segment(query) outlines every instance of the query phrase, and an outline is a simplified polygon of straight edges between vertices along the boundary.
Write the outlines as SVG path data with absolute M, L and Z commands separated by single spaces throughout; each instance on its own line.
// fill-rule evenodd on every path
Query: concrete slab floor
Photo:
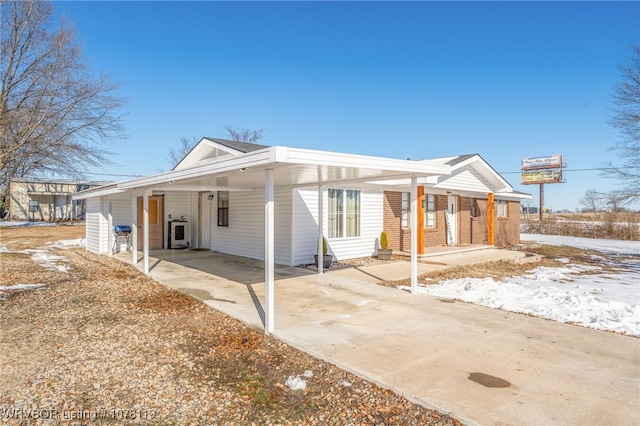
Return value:
M 385 268 L 363 267 L 357 273 L 347 269 L 316 274 L 305 269 L 277 266 L 276 273 L 274 336 L 308 353 L 331 362 L 423 405 L 448 413 L 469 424 L 515 424 L 556 425 L 637 424 L 640 417 L 640 339 L 585 328 L 458 302 L 453 303 L 372 284 L 387 272 Z M 198 298 L 208 305 L 242 321 L 252 327 L 263 330 L 264 294 L 263 262 L 216 253 L 183 251 L 153 251 L 151 276 L 160 282 Z M 391 274 L 400 275 L 403 267 L 410 268 L 398 261 Z M 420 264 L 425 268 L 439 265 Z M 127 262 L 131 255 L 121 256 Z

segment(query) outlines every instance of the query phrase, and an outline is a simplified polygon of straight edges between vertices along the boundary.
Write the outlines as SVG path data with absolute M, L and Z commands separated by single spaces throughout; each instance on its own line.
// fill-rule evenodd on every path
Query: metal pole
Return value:
M 267 335 L 274 331 L 274 289 L 275 247 L 275 222 L 274 205 L 275 201 L 274 190 L 274 171 L 268 168 L 265 172 L 265 200 L 264 209 L 265 231 L 265 301 L 266 305 L 265 310 L 265 331 Z
M 418 190 L 417 179 L 414 175 L 411 179 L 411 193 L 410 204 L 411 202 L 410 211 L 414 213 L 410 215 L 411 239 L 411 294 L 417 294 L 417 286 L 418 270 L 417 266 L 418 248 L 418 244 L 424 244 L 424 241 L 420 242 L 418 240 Z
M 543 220 L 543 216 L 544 196 L 544 184 L 539 184 L 539 203 L 540 201 L 539 210 L 539 221 L 542 222 Z

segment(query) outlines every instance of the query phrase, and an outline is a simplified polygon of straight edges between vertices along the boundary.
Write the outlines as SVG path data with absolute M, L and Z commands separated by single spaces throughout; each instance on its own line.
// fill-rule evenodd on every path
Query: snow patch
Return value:
M 40 249 L 36 250 L 29 249 L 31 250 L 25 250 L 22 252 L 29 252 L 33 253 L 31 259 L 43 267 L 47 269 L 54 270 L 61 272 L 68 272 L 69 268 L 68 266 L 55 263 L 61 261 L 66 261 L 66 257 L 51 254 L 49 251 Z
M 303 379 L 300 378 L 300 376 L 289 376 L 285 383 L 290 389 L 295 391 L 298 390 L 306 390 L 306 388 L 307 382 Z
M 47 286 L 44 284 L 16 284 L 9 286 L 0 286 L 0 301 L 3 301 L 7 300 L 10 293 L 21 292 L 26 291 L 37 290 Z
M 49 247 L 65 249 L 79 247 L 84 248 L 86 245 L 86 239 L 84 238 L 76 238 L 78 239 L 65 240 L 61 240 L 50 244 Z
M 376 300 L 363 300 L 356 303 L 355 304 L 355 305 L 360 307 L 361 306 L 366 306 L 367 304 L 372 303 L 379 302 Z

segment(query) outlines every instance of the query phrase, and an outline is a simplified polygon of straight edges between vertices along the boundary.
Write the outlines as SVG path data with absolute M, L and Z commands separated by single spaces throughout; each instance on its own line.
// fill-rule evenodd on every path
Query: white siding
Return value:
M 101 213 L 100 208 L 101 203 L 99 198 L 90 198 L 86 200 L 86 246 L 87 250 L 97 253 L 101 253 L 100 242 Z
M 171 220 L 179 220 L 183 215 L 188 224 L 189 234 L 188 242 L 191 247 L 197 247 L 197 235 L 198 215 L 197 192 L 166 192 L 164 198 L 164 247 L 168 247 L 168 239 L 169 227 L 168 222 Z
M 310 188 L 306 189 L 293 190 L 293 210 L 294 214 L 293 229 L 293 237 L 294 255 L 293 264 L 297 265 L 314 263 L 314 256 L 317 252 L 318 218 L 318 203 L 317 188 Z
M 356 237 L 328 239 L 329 252 L 338 260 L 372 256 L 376 251 L 376 244 L 383 227 L 383 190 L 365 188 L 361 189 L 361 235 Z M 318 217 L 317 188 L 305 188 L 297 191 L 294 195 L 294 210 L 295 214 L 294 225 L 294 256 L 295 265 L 313 263 L 317 248 L 317 223 Z M 323 233 L 327 235 L 327 192 L 326 187 L 323 194 L 324 200 L 324 216 Z M 359 189 L 351 187 L 346 189 Z
M 256 191 L 252 192 L 229 192 L 229 227 L 223 227 L 217 226 L 217 196 L 212 207 L 211 249 L 215 251 L 258 259 L 264 259 L 264 191 Z M 290 234 L 291 212 L 291 190 L 276 190 L 275 195 L 275 263 L 290 265 Z
M 100 197 L 101 202 L 100 207 L 101 211 L 100 220 L 100 253 L 109 253 L 108 245 L 109 233 L 108 224 L 109 202 L 105 197 Z
M 491 186 L 480 174 L 469 167 L 466 167 L 456 174 L 452 176 L 444 178 L 444 181 L 434 186 L 437 188 L 441 186 L 451 190 L 470 191 L 482 193 L 494 192 L 490 188 Z
M 112 218 L 113 226 L 121 225 L 125 225 L 130 226 L 132 222 L 132 205 L 131 200 L 127 199 L 120 199 L 118 200 L 112 200 Z

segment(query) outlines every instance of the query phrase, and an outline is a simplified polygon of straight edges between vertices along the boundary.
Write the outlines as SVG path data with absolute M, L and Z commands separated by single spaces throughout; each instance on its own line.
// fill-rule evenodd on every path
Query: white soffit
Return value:
M 413 175 L 420 176 L 450 174 L 450 166 L 435 165 L 425 168 L 423 164 L 412 161 L 311 150 L 306 150 L 283 147 L 271 147 L 243 154 L 236 157 L 224 158 L 212 163 L 118 183 L 118 189 L 129 189 L 161 186 L 166 189 L 167 185 L 201 187 L 257 188 L 264 188 L 264 170 L 273 169 L 276 187 L 315 185 L 320 183 L 347 182 L 371 182 L 381 180 L 395 179 L 400 177 L 407 178 Z M 220 185 L 220 179 L 226 180 L 224 184 Z

